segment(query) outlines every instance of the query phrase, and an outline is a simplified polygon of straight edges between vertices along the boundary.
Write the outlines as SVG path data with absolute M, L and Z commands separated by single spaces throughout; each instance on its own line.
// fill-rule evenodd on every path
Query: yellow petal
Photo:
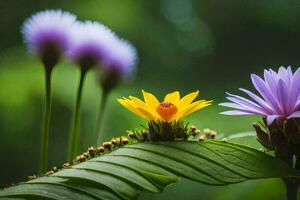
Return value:
M 177 91 L 170 93 L 165 96 L 164 101 L 164 102 L 168 102 L 173 104 L 176 105 L 177 105 L 180 100 L 180 93 Z
M 186 112 L 182 115 L 182 118 L 196 111 L 206 107 L 212 104 L 210 103 L 203 103 L 205 104 L 201 104 Z
M 192 103 L 195 98 L 199 95 L 199 91 L 195 91 L 197 92 L 193 92 L 184 96 L 180 101 L 178 105 L 179 109 L 182 110 L 191 103 Z
M 133 102 L 139 110 L 140 112 L 140 109 L 144 111 L 142 112 L 146 112 L 149 113 L 153 116 L 156 116 L 156 112 L 152 111 L 154 110 L 150 108 L 146 103 L 139 99 L 135 97 L 131 96 L 128 97 L 133 101 Z
M 158 100 L 154 95 L 150 93 L 143 90 L 142 91 L 144 98 L 145 102 L 153 111 L 156 110 L 156 109 L 160 102 Z
M 176 117 L 176 119 L 179 119 L 184 117 L 198 110 L 208 106 L 212 104 L 211 103 L 212 101 L 199 100 L 199 101 L 194 102 L 186 107 L 186 108 L 179 113 L 178 114 Z
M 137 110 L 138 108 L 139 112 L 140 112 L 147 118 L 145 119 L 151 120 L 155 120 L 156 118 L 153 114 L 148 111 L 143 109 L 143 108 L 138 107 Z
M 143 114 L 135 107 L 134 103 L 127 99 L 118 99 L 118 101 L 119 103 L 130 111 L 143 118 L 148 119 L 148 117 Z

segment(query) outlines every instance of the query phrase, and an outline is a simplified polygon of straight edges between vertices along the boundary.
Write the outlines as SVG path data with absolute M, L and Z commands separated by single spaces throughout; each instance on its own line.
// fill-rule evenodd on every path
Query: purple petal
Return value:
M 287 69 L 281 66 L 278 71 L 278 74 L 279 78 L 284 80 L 288 79 L 288 76 Z
M 279 117 L 281 116 L 278 115 L 269 115 L 268 117 L 267 115 L 266 121 L 267 119 L 267 124 L 270 125 L 273 121 Z
M 265 70 L 264 73 L 264 77 L 265 83 L 269 90 L 273 92 L 273 94 L 276 90 L 276 88 L 277 82 L 278 80 L 276 76 L 272 75 L 270 71 Z
M 264 81 L 261 78 L 254 74 L 251 75 L 252 82 L 257 91 L 261 94 L 261 95 L 270 105 L 276 112 L 280 112 L 280 109 L 278 105 L 278 101 L 266 86 Z
M 224 103 L 220 103 L 219 106 L 222 106 L 236 109 L 236 111 L 240 111 L 242 112 L 251 114 L 256 115 L 260 115 L 265 116 L 265 114 L 251 107 L 248 107 L 244 105 L 237 104 L 237 103 L 226 102 Z M 232 98 L 234 98 L 233 96 Z
M 277 86 L 277 98 L 279 102 L 280 106 L 282 112 L 280 113 L 285 116 L 287 115 L 287 114 L 290 110 L 290 106 L 288 104 L 288 89 L 286 83 L 281 79 L 280 79 Z
M 288 119 L 293 118 L 300 118 L 300 111 L 297 111 L 293 113 L 287 117 Z
M 289 104 L 294 106 L 293 109 L 296 110 L 298 106 L 298 101 L 300 93 L 300 68 L 298 68 L 294 74 L 292 81 L 292 87 L 290 89 L 290 93 Z
M 288 66 L 286 70 L 286 76 L 284 80 L 284 81 L 288 87 L 290 90 L 290 88 L 292 85 L 293 78 L 293 74 L 290 66 Z
M 300 108 L 300 97 L 297 101 L 296 105 L 294 110 L 299 110 Z
M 228 93 L 226 93 L 230 96 L 226 98 L 235 103 L 240 105 L 246 109 L 251 110 L 251 112 L 254 112 L 258 114 L 267 115 L 267 113 L 257 104 L 243 97 L 235 95 Z
M 248 112 L 254 114 L 258 114 L 258 115 L 262 114 L 250 108 L 245 107 L 241 105 L 234 103 L 227 102 L 225 103 L 220 103 L 219 106 L 227 107 L 232 108 L 233 108 L 239 111 Z
M 292 80 L 293 74 L 291 67 L 292 66 L 288 66 L 287 69 L 288 76 L 289 80 Z
M 241 88 L 239 88 L 239 90 L 244 92 L 250 97 L 254 100 L 264 109 L 266 113 L 270 114 L 275 111 L 273 110 L 272 109 L 272 108 L 261 98 L 255 94 L 248 90 Z
M 278 75 L 275 71 L 270 68 L 269 71 L 274 78 L 278 79 Z
M 127 77 L 128 77 L 134 72 L 136 63 L 137 61 L 137 51 L 135 47 L 129 42 L 125 40 L 121 39 L 117 39 L 115 43 L 111 44 L 112 51 L 111 52 L 110 56 L 109 56 L 105 58 L 103 67 L 107 70 L 109 71 L 113 71 L 113 70 L 117 72 L 122 76 L 126 78 Z
M 292 78 L 293 75 L 290 67 L 285 68 L 281 66 L 279 69 L 278 73 L 279 79 L 283 80 L 288 87 L 289 88 L 291 84 Z
M 230 111 L 225 111 L 220 113 L 220 114 L 227 115 L 252 115 L 254 114 L 249 112 L 243 111 L 232 110 Z
M 219 105 L 232 108 L 242 111 L 245 111 L 253 114 L 260 115 L 266 115 L 265 113 L 261 111 L 254 108 L 254 107 L 243 105 L 245 104 L 229 103 L 224 103 Z M 235 97 L 230 97 L 233 98 Z M 233 99 L 228 99 L 231 100 Z
M 226 102 L 228 103 L 220 103 L 219 106 L 227 107 L 232 108 L 239 109 L 243 109 L 243 107 L 235 103 L 230 103 Z

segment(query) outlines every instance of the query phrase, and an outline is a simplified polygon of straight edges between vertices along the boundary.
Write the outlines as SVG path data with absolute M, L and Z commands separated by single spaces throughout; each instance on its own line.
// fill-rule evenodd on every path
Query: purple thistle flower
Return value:
M 52 67 L 56 64 L 63 53 L 69 48 L 71 35 L 71 29 L 76 20 L 76 16 L 70 13 L 59 10 L 48 10 L 40 12 L 33 15 L 26 20 L 23 25 L 21 31 L 23 35 L 24 42 L 27 44 L 29 52 L 38 56 L 43 60 L 44 64 L 49 65 Z
M 72 61 L 78 63 L 82 67 L 87 69 L 94 66 L 102 64 L 104 59 L 106 59 L 111 53 L 111 45 L 115 43 L 116 38 L 115 34 L 107 27 L 97 22 L 85 21 L 87 22 L 77 22 L 73 29 L 74 35 L 72 38 L 72 43 L 69 50 L 67 55 Z
M 228 95 L 227 99 L 232 102 L 228 103 L 223 103 L 219 104 L 219 105 L 235 109 L 233 110 L 227 111 L 220 113 L 227 115 L 259 115 L 267 118 L 267 124 L 271 124 L 275 119 L 279 118 L 283 118 L 287 119 L 292 118 L 296 118 L 300 117 L 300 69 L 299 67 L 293 75 L 291 67 L 283 68 L 285 67 L 280 67 L 277 73 L 271 69 L 267 70 L 264 70 L 264 80 L 255 74 L 251 74 L 251 79 L 254 86 L 257 91 L 260 95 L 259 96 L 243 88 L 238 89 L 245 93 L 251 98 L 250 100 L 246 98 L 228 93 L 226 94 Z
M 123 39 L 117 38 L 114 42 L 110 47 L 111 48 L 110 53 L 104 60 L 103 66 L 105 71 L 110 72 L 116 72 L 119 76 L 123 78 L 127 78 L 134 72 L 136 63 L 137 61 L 137 53 L 135 47 L 129 42 Z

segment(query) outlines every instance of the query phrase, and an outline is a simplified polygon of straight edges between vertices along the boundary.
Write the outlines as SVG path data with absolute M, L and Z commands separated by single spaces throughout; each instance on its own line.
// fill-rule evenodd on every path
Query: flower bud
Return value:
M 197 130 L 197 128 L 194 124 L 193 126 L 192 124 L 191 129 L 193 132 Z
M 112 146 L 112 143 L 110 142 L 104 142 L 102 145 L 104 148 L 110 150 Z
M 81 162 L 85 161 L 85 156 L 83 155 L 78 156 L 76 158 L 76 162 L 80 163 Z
M 125 145 L 129 143 L 128 138 L 122 137 L 121 136 L 121 140 L 120 140 L 123 145 Z
M 63 166 L 63 168 L 69 168 L 70 166 L 70 164 L 68 163 L 64 163 Z
M 27 179 L 28 181 L 36 179 L 38 177 L 35 175 L 30 175 L 32 176 L 27 176 Z
M 82 155 L 86 158 L 90 157 L 89 156 L 89 152 L 84 152 Z
M 205 140 L 205 136 L 201 135 L 200 137 L 199 135 L 199 141 L 204 141 Z
M 97 148 L 97 153 L 103 153 L 105 150 L 106 149 L 102 146 L 101 146 Z
M 88 152 L 91 157 L 94 157 L 96 153 L 96 151 L 93 146 L 92 146 L 88 148 Z
M 201 133 L 199 129 L 197 129 L 192 133 L 194 133 L 193 136 L 199 136 L 200 134 Z
M 128 138 L 137 139 L 137 137 L 135 133 L 131 131 L 127 131 L 128 135 L 127 134 Z
M 53 172 L 55 171 L 51 170 L 47 172 L 46 171 L 45 176 L 49 176 L 55 173 Z

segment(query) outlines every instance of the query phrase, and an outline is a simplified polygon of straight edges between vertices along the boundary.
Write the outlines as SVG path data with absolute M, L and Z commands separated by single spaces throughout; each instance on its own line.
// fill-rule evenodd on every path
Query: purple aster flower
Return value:
M 227 93 L 228 96 L 227 99 L 232 102 L 228 103 L 222 103 L 219 105 L 235 109 L 230 111 L 226 111 L 220 114 L 231 115 L 259 115 L 267 118 L 267 124 L 271 124 L 275 119 L 279 118 L 283 118 L 287 119 L 292 118 L 296 118 L 300 117 L 300 68 L 293 74 L 291 67 L 283 68 L 285 67 L 280 67 L 277 73 L 271 69 L 267 70 L 264 70 L 264 80 L 255 74 L 251 74 L 251 79 L 254 86 L 260 96 L 257 95 L 252 92 L 242 88 L 238 89 L 240 90 L 248 95 L 252 99 L 249 99 L 239 96 Z
M 136 63 L 137 61 L 137 53 L 135 47 L 129 42 L 123 39 L 122 39 L 117 38 L 114 42 L 110 47 L 111 48 L 110 53 L 104 60 L 103 66 L 105 70 L 109 72 L 112 71 L 116 72 L 120 76 L 123 78 L 127 78 L 134 72 Z
M 100 65 L 102 64 L 103 60 L 107 58 L 111 53 L 111 45 L 115 42 L 116 38 L 115 34 L 111 30 L 105 26 L 97 22 L 85 21 L 87 22 L 77 22 L 75 26 L 73 27 L 74 31 L 74 36 L 72 39 L 72 43 L 68 52 L 68 57 L 74 62 L 78 63 L 82 67 L 87 69 L 93 66 Z
M 63 53 L 69 48 L 71 35 L 71 30 L 76 20 L 76 16 L 70 13 L 59 10 L 47 10 L 45 11 L 39 12 L 33 15 L 26 20 L 23 25 L 21 31 L 23 35 L 24 40 L 28 47 L 30 53 L 37 55 L 42 59 L 45 65 L 52 67 L 56 64 Z
M 106 100 L 109 94 L 123 79 L 127 79 L 131 76 L 134 71 L 137 58 L 136 54 L 136 50 L 128 41 L 115 37 L 109 47 L 109 52 L 103 60 L 102 70 L 101 73 L 98 73 L 98 79 L 102 88 L 102 93 L 97 122 L 96 127 L 96 135 L 98 136 L 97 140 L 97 144 L 101 143 L 103 135 L 101 133 L 101 129 L 104 112 L 106 105 Z

